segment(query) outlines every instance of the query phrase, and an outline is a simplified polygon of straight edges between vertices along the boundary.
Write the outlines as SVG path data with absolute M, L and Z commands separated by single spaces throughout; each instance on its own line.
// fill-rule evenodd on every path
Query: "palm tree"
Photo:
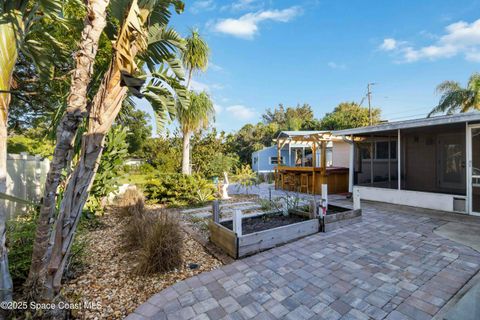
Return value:
M 187 174 L 191 174 L 190 161 L 190 141 L 191 135 L 199 130 L 207 127 L 215 112 L 213 104 L 207 93 L 203 92 L 198 94 L 192 91 L 190 94 L 190 103 L 188 108 L 184 108 L 177 111 L 177 117 L 183 137 L 182 173 Z
M 57 128 L 56 141 L 56 146 L 45 185 L 43 202 L 41 208 L 37 225 L 36 238 L 34 244 L 28 284 L 26 288 L 33 287 L 42 270 L 42 262 L 47 250 L 49 238 L 49 230 L 55 214 L 56 204 L 56 194 L 61 179 L 61 175 L 72 155 L 73 144 L 78 128 L 83 121 L 86 114 L 87 98 L 87 91 L 92 75 L 100 37 L 106 25 L 106 11 L 110 0 L 90 0 L 86 2 L 87 16 L 84 21 L 84 27 L 78 49 L 75 55 L 76 66 L 72 73 L 70 93 L 67 99 L 67 108 Z
M 480 73 L 473 73 L 470 77 L 466 88 L 463 88 L 458 82 L 452 81 L 446 81 L 437 86 L 436 91 L 442 94 L 439 104 L 427 115 L 429 117 L 436 113 L 446 113 L 449 115 L 459 111 L 463 113 L 472 110 L 480 110 Z
M 48 239 L 52 240 L 42 260 L 43 265 L 41 269 L 46 270 L 46 274 L 40 274 L 39 283 L 41 287 L 38 291 L 40 300 L 51 301 L 60 290 L 62 276 L 82 211 L 86 201 L 98 167 L 103 148 L 105 137 L 119 112 L 129 89 L 139 95 L 139 87 L 130 86 L 129 83 L 139 83 L 139 79 L 133 76 L 141 72 L 138 67 L 138 57 L 143 58 L 147 65 L 151 67 L 156 64 L 168 65 L 175 76 L 181 76 L 181 64 L 173 58 L 183 42 L 176 32 L 166 27 L 171 15 L 169 8 L 172 3 L 178 13 L 183 10 L 183 2 L 176 0 L 112 0 L 110 5 L 112 14 L 120 23 L 113 46 L 110 64 L 91 103 L 85 133 L 82 137 L 81 149 L 77 164 L 68 179 L 58 213 L 54 219 L 53 228 L 48 228 Z M 175 92 L 174 102 L 164 97 L 156 101 L 159 105 L 156 109 L 170 110 L 187 99 L 180 98 L 182 92 Z M 160 90 L 157 85 L 153 84 L 151 90 Z
M 190 36 L 186 37 L 186 41 L 185 50 L 182 51 L 182 61 L 184 66 L 188 73 L 187 85 L 187 89 L 191 88 L 190 87 L 192 76 L 194 71 L 204 71 L 207 69 L 209 56 L 210 51 L 208 45 L 205 41 L 200 35 L 197 29 L 192 29 Z
M 40 23 L 44 18 L 55 19 L 54 23 L 62 23 L 59 18 L 62 12 L 62 0 L 44 0 L 32 2 L 25 0 L 0 2 L 0 193 L 6 193 L 7 161 L 7 126 L 9 105 L 11 100 L 11 90 L 13 79 L 13 74 L 19 51 L 32 60 L 37 67 L 37 71 L 44 76 L 48 73 L 52 55 L 52 50 L 58 50 L 62 45 L 40 28 Z M 0 297 L 1 301 L 11 300 L 12 284 L 8 269 L 8 260 L 5 245 L 5 231 L 6 209 L 3 203 L 0 207 Z

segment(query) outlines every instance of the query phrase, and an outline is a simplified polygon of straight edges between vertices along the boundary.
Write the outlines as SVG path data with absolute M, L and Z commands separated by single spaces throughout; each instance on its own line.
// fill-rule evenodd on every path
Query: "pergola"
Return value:
M 332 169 L 327 169 L 327 143 L 340 139 L 334 136 L 328 131 L 281 131 L 276 140 L 277 146 L 277 156 L 278 162 L 275 171 L 275 178 L 276 188 L 293 191 L 298 191 L 315 194 L 320 192 L 322 183 L 328 183 L 328 176 L 333 176 L 339 172 Z M 303 145 L 311 148 L 312 152 L 312 161 L 311 166 L 303 166 L 282 165 L 280 160 L 281 158 L 281 151 L 287 144 Z M 335 192 L 343 188 L 343 181 L 341 188 L 337 188 L 336 182 L 336 178 L 330 181 L 336 185 L 331 185 L 331 190 Z M 317 166 L 317 151 L 320 151 L 320 160 Z M 303 165 L 305 156 L 303 153 L 302 163 Z

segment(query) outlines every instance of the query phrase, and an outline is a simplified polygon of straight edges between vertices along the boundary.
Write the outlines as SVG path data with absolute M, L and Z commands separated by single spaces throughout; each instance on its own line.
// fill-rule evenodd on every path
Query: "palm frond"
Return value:
M 428 117 L 432 116 L 433 114 L 440 113 L 452 114 L 458 111 L 464 112 L 472 107 L 475 97 L 475 93 L 469 90 L 465 89 L 458 89 L 460 90 L 446 92 L 441 98 L 439 103 L 428 115 Z
M 207 43 L 205 41 L 200 35 L 197 30 L 193 29 L 191 33 L 186 39 L 186 44 L 185 49 L 182 53 L 182 61 L 185 67 L 189 70 L 205 70 L 208 66 L 208 62 L 210 50 Z
M 453 81 L 445 81 L 441 83 L 436 87 L 436 93 L 441 94 L 456 91 L 461 89 L 461 85 L 457 82 Z
M 182 108 L 177 110 L 177 118 L 183 133 L 194 132 L 207 127 L 210 121 L 214 116 L 215 109 L 211 100 L 209 96 L 206 92 L 196 93 L 190 90 L 189 94 L 190 102 L 188 108 Z
M 445 81 L 438 85 L 436 89 L 437 93 L 442 94 L 439 103 L 428 115 L 429 117 L 437 113 L 445 113 L 449 115 L 459 111 L 463 113 L 473 109 L 480 110 L 480 73 L 473 73 L 470 77 L 466 88 L 463 88 L 457 81 Z
M 144 61 L 151 72 L 155 69 L 156 65 L 163 63 L 172 59 L 178 51 L 183 49 L 185 42 L 181 36 L 172 28 L 166 28 L 156 24 L 149 28 L 148 43 L 147 50 L 139 55 L 140 59 Z

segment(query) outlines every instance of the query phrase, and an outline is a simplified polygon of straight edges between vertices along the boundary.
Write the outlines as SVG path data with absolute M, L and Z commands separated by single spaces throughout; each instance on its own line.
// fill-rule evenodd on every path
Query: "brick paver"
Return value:
M 480 254 L 470 248 L 435 235 L 432 230 L 446 222 L 428 215 L 397 213 L 392 205 L 391 210 L 379 209 L 375 204 L 363 206 L 363 221 L 326 233 L 320 233 L 280 247 L 240 260 L 216 270 L 180 282 L 155 295 L 130 315 L 127 319 L 431 319 L 441 308 L 480 268 Z

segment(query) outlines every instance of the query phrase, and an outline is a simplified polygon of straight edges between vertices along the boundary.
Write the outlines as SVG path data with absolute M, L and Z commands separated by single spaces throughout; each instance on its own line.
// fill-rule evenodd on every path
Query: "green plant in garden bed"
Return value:
M 169 174 L 161 174 L 150 180 L 143 186 L 144 193 L 147 199 L 151 203 L 159 203 L 174 206 L 180 206 L 201 204 L 215 199 L 216 189 L 213 183 L 197 175 Z

